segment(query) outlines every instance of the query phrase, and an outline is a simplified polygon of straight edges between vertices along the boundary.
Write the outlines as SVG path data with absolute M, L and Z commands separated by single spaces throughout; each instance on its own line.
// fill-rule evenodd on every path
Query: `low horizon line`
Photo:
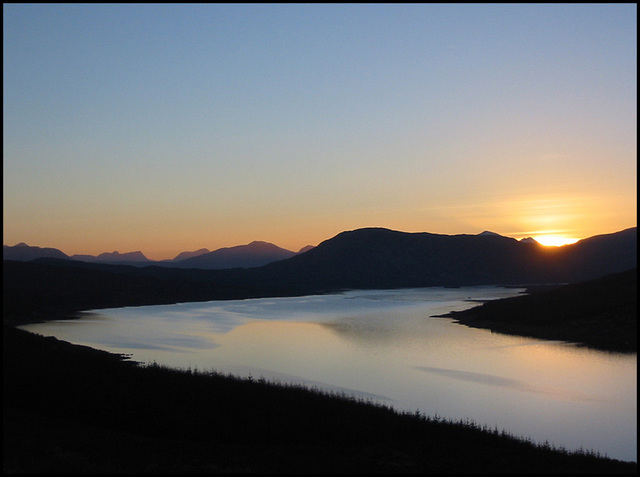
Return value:
M 203 247 L 193 250 L 183 250 L 177 253 L 172 258 L 154 259 L 148 258 L 142 250 L 137 250 L 126 252 L 119 252 L 117 249 L 110 252 L 101 252 L 96 255 L 88 253 L 77 253 L 69 254 L 56 247 L 44 246 L 30 245 L 23 241 L 12 246 L 3 243 L 3 247 L 13 248 L 21 245 L 29 247 L 40 248 L 49 248 L 57 250 L 71 258 L 74 256 L 88 256 L 96 258 L 100 255 L 105 254 L 117 254 L 122 255 L 140 253 L 146 260 L 154 262 L 171 261 L 181 254 L 186 253 L 191 253 L 203 250 L 209 250 L 203 253 L 209 253 L 220 250 L 231 248 L 247 246 L 253 243 L 258 242 L 270 244 L 282 249 L 296 254 L 308 247 L 316 247 L 321 243 L 343 233 L 359 230 L 374 229 L 381 229 L 412 234 L 428 233 L 436 235 L 446 235 L 450 236 L 469 235 L 475 236 L 490 233 L 507 238 L 511 238 L 520 241 L 528 239 L 532 239 L 544 246 L 561 246 L 575 243 L 582 240 L 600 235 L 604 235 L 619 232 L 638 227 L 634 226 L 623 228 L 615 232 L 607 232 L 580 238 L 571 238 L 573 242 L 560 245 L 544 244 L 535 238 L 535 236 L 541 237 L 545 235 L 560 235 L 550 233 L 551 231 L 533 231 L 526 233 L 519 233 L 520 238 L 509 235 L 504 235 L 487 229 L 475 234 L 470 233 L 447 234 L 432 232 L 406 232 L 386 227 L 376 226 L 363 227 L 345 230 L 327 239 L 322 240 L 318 245 L 308 244 L 299 248 L 297 251 L 282 247 L 274 243 L 263 240 L 253 240 L 245 244 L 234 245 L 219 247 L 212 250 L 207 247 Z

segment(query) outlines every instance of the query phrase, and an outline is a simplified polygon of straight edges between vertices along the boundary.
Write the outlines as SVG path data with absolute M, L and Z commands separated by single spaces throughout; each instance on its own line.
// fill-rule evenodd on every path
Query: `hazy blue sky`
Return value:
M 69 254 L 140 250 L 151 259 L 170 258 L 185 250 L 212 249 L 263 240 L 294 250 L 329 238 L 342 231 L 368 226 L 448 234 L 479 233 L 486 229 L 516 238 L 547 233 L 582 238 L 637 225 L 637 6 L 633 4 L 461 4 L 354 4 L 231 4 L 118 4 L 4 4 L 3 13 L 3 242 L 56 247 Z

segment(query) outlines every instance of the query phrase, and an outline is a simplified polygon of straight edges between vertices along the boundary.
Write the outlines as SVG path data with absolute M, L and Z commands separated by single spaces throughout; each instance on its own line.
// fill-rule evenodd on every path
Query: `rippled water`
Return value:
M 287 383 L 299 383 L 363 397 L 393 405 L 397 409 L 422 412 L 456 420 L 468 418 L 482 425 L 503 429 L 515 435 L 569 449 L 594 450 L 617 459 L 637 461 L 637 354 L 621 355 L 579 348 L 569 344 L 503 335 L 456 324 L 451 320 L 432 316 L 473 306 L 468 300 L 494 299 L 514 295 L 522 290 L 487 287 L 451 289 L 438 288 L 353 291 L 329 295 L 210 302 L 97 310 L 84 314 L 83 318 L 23 326 L 27 330 L 118 353 L 130 353 L 133 360 L 205 371 L 214 370 Z

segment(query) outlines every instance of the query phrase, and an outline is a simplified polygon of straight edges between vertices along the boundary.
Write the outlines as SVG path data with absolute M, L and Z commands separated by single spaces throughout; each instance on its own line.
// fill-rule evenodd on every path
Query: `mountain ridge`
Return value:
M 365 288 L 409 286 L 454 286 L 499 283 L 536 283 L 541 281 L 568 282 L 583 278 L 594 278 L 601 274 L 621 271 L 625 264 L 637 263 L 637 227 L 632 227 L 618 232 L 596 235 L 562 247 L 546 247 L 533 240 L 518 240 L 487 231 L 475 235 L 469 234 L 448 235 L 425 232 L 403 232 L 381 227 L 368 227 L 341 232 L 314 247 L 294 252 L 264 241 L 254 241 L 249 244 L 223 248 L 176 261 L 150 261 L 140 252 L 104 254 L 84 261 L 140 266 L 159 266 L 172 268 L 256 270 L 234 278 L 251 282 L 268 281 L 279 288 L 310 286 L 322 288 Z M 75 259 L 56 249 L 27 246 L 23 242 L 13 247 L 3 246 L 3 260 L 30 260 L 41 258 Z M 606 243 L 612 240 L 616 242 L 605 254 Z
M 522 242 L 515 239 L 498 235 L 447 235 L 422 232 L 412 233 L 380 228 L 365 228 L 342 232 L 304 254 L 248 271 L 255 283 L 265 282 L 280 290 L 306 287 L 320 289 L 422 287 L 439 286 L 514 285 L 526 283 L 567 282 L 591 279 L 637 266 L 637 227 L 614 233 L 600 235 L 561 247 L 547 247 L 537 243 Z
M 107 252 L 102 253 L 97 256 L 87 255 L 83 255 L 73 254 L 70 258 L 74 260 L 115 263 L 124 263 L 133 262 L 148 263 L 152 262 L 140 251 L 121 253 L 117 251 Z
M 269 242 L 255 240 L 245 245 L 238 245 L 218 248 L 212 251 L 207 248 L 201 248 L 195 251 L 182 251 L 173 258 L 157 260 L 149 259 L 140 251 L 130 252 L 122 252 L 116 251 L 108 252 L 104 252 L 97 255 L 85 254 L 75 254 L 69 255 L 56 248 L 48 247 L 30 246 L 23 241 L 13 246 L 3 245 L 3 259 L 12 260 L 23 260 L 19 254 L 14 252 L 14 250 L 31 250 L 33 258 L 25 258 L 25 260 L 48 257 L 65 258 L 76 260 L 95 262 L 114 262 L 147 261 L 151 264 L 164 264 L 172 262 L 177 262 L 214 252 L 242 247 L 247 247 L 257 244 L 270 244 L 294 254 L 300 254 L 317 247 L 313 245 L 306 245 L 296 252 L 283 248 Z M 485 235 L 500 236 L 502 235 L 486 230 L 477 235 Z M 377 229 L 384 230 L 392 230 L 387 228 L 377 227 L 370 228 L 356 229 L 357 230 Z M 23 253 L 24 256 L 30 256 L 30 253 Z M 529 238 L 525 240 L 533 240 L 535 239 Z
M 47 247 L 30 246 L 23 242 L 21 242 L 13 246 L 3 245 L 3 259 L 8 259 L 22 261 L 27 261 L 47 257 L 65 259 L 71 259 L 68 255 L 58 249 Z
M 9 260 L 28 261 L 43 258 L 53 258 L 73 260 L 94 263 L 106 263 L 139 266 L 158 265 L 171 267 L 213 269 L 258 267 L 277 260 L 281 260 L 313 248 L 311 245 L 304 247 L 298 252 L 294 252 L 263 241 L 254 241 L 248 244 L 229 247 L 225 247 L 212 251 L 205 248 L 190 252 L 188 251 L 182 252 L 172 259 L 158 261 L 149 259 L 140 251 L 121 253 L 117 251 L 102 253 L 98 255 L 80 254 L 68 255 L 57 249 L 45 247 L 30 246 L 23 242 L 13 246 L 3 245 L 3 260 Z
M 55 312 L 70 313 L 82 310 L 114 307 L 232 299 L 318 294 L 350 289 L 382 289 L 445 286 L 525 286 L 537 284 L 577 283 L 637 267 L 637 227 L 619 232 L 600 235 L 569 245 L 555 248 L 496 235 L 445 235 L 401 232 L 379 228 L 359 229 L 340 233 L 306 252 L 254 268 L 208 269 L 170 267 L 162 263 L 140 266 L 86 262 L 50 257 L 29 261 L 3 260 L 3 310 L 22 317 Z
M 185 251 L 180 253 L 172 259 L 166 261 L 176 262 L 187 258 L 191 258 L 211 252 L 210 251 L 210 250 L 206 248 L 201 248 L 201 249 L 194 251 Z
M 294 256 L 296 252 L 284 249 L 268 242 L 260 241 L 253 241 L 248 244 L 221 248 L 213 251 L 170 263 L 169 266 L 177 266 L 183 268 L 212 269 L 245 268 L 259 267 L 278 260 L 282 260 Z

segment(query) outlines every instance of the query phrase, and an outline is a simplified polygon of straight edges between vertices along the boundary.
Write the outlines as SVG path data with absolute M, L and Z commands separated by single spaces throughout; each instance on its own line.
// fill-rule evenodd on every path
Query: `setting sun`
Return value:
M 565 245 L 572 244 L 578 241 L 580 239 L 573 238 L 569 238 L 561 236 L 555 235 L 542 235 L 532 237 L 539 243 L 545 246 L 561 246 Z

